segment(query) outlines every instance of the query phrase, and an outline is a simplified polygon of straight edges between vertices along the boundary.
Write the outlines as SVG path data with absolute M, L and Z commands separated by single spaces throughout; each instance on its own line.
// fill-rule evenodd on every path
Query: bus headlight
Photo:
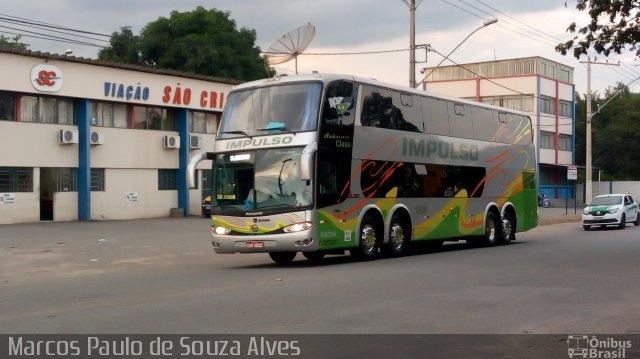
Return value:
M 231 231 L 230 229 L 223 227 L 217 226 L 213 226 L 212 228 L 212 232 L 213 234 L 222 235 L 228 235 Z
M 312 223 L 310 222 L 301 222 L 303 223 L 298 223 L 283 227 L 283 231 L 286 233 L 290 233 L 303 231 L 308 229 L 312 227 Z

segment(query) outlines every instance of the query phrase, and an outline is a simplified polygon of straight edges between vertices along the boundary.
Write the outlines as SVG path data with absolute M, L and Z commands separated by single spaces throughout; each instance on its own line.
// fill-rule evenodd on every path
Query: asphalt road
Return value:
M 510 245 L 491 248 L 472 248 L 461 242 L 446 245 L 439 251 L 425 251 L 408 257 L 355 263 L 349 256 L 332 256 L 314 266 L 299 255 L 290 267 L 274 265 L 266 254 L 236 255 L 216 255 L 211 248 L 208 219 L 192 217 L 127 221 L 80 223 L 46 223 L 0 226 L 0 333 L 235 333 L 285 334 L 290 333 L 364 334 L 447 333 L 487 334 L 640 333 L 640 288 L 638 258 L 640 251 L 640 228 L 630 225 L 624 230 L 593 230 L 586 233 L 577 222 L 540 226 L 531 231 L 518 234 L 518 240 Z

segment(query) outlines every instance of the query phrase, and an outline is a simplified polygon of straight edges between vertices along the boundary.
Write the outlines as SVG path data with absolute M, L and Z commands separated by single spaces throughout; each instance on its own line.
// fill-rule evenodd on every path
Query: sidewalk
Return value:
M 579 208 L 574 209 L 574 205 L 570 204 L 568 208 L 563 207 L 555 207 L 553 206 L 548 208 L 538 207 L 538 225 L 544 225 L 561 223 L 574 222 L 581 222 L 582 207 L 578 206 Z

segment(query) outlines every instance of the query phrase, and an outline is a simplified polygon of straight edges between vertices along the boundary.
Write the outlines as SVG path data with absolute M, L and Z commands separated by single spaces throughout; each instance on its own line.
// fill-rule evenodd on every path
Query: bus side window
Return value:
M 357 95 L 357 85 L 346 81 L 334 81 L 327 86 L 325 100 L 323 104 L 323 113 L 322 120 L 324 125 L 350 126 L 354 123 L 355 113 L 355 103 Z

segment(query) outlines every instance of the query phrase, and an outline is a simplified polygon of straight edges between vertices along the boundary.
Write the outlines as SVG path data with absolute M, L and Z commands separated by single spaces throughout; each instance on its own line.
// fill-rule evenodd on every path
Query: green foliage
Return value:
M 122 28 L 120 33 L 115 33 L 111 41 L 111 47 L 100 50 L 99 59 L 150 66 L 160 69 L 170 69 L 205 75 L 244 80 L 252 80 L 266 77 L 271 74 L 265 70 L 265 59 L 260 56 L 260 48 L 255 46 L 256 36 L 255 30 L 243 28 L 238 30 L 235 21 L 229 18 L 230 13 L 214 9 L 206 10 L 201 6 L 190 12 L 171 12 L 170 18 L 161 17 L 145 26 L 139 36 L 134 36 L 128 28 Z
M 616 87 L 607 89 L 603 97 L 596 95 L 592 100 L 592 158 L 593 166 L 602 169 L 602 180 L 640 180 L 640 158 L 637 154 L 636 147 L 640 142 L 640 94 L 632 94 L 624 84 L 619 83 Z M 585 146 L 586 136 L 585 132 L 586 106 L 586 101 L 579 96 L 576 100 L 576 163 L 583 166 L 585 162 Z
M 2 35 L 0 35 L 0 48 L 2 49 L 17 50 L 28 50 L 29 45 L 21 42 L 20 43 L 21 35 L 17 35 L 13 38 L 9 38 Z
M 576 9 L 580 11 L 588 10 L 590 21 L 588 25 L 578 28 L 575 22 L 569 25 L 567 31 L 573 33 L 578 32 L 582 38 L 576 36 L 571 40 L 557 45 L 555 50 L 564 55 L 573 48 L 573 55 L 577 58 L 586 53 L 591 46 L 595 51 L 606 56 L 612 52 L 620 54 L 629 45 L 629 50 L 636 51 L 636 57 L 640 57 L 640 48 L 636 45 L 640 40 L 640 25 L 638 21 L 640 14 L 640 5 L 637 1 L 625 0 L 577 0 Z
M 111 47 L 104 48 L 99 51 L 99 59 L 130 64 L 142 65 L 140 58 L 138 49 L 139 37 L 134 35 L 129 27 L 122 27 L 120 32 L 115 32 L 113 33 L 110 41 Z

